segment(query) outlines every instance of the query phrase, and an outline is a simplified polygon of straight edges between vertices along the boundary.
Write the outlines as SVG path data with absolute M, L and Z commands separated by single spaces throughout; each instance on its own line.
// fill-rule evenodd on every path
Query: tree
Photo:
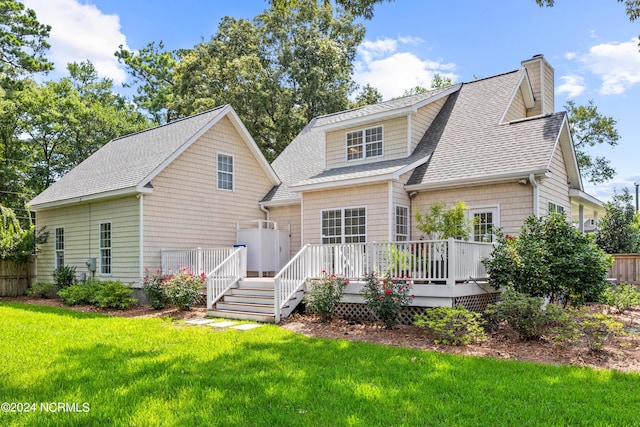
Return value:
M 45 51 L 50 47 L 46 40 L 52 27 L 38 23 L 35 12 L 31 9 L 26 9 L 24 5 L 16 0 L 0 0 L 0 76 L 4 78 L 8 75 L 14 75 L 18 73 L 47 71 L 53 69 L 52 64 L 43 56 Z
M 576 105 L 574 101 L 567 101 L 565 106 L 570 129 L 572 135 L 578 163 L 582 175 L 590 182 L 595 184 L 604 182 L 613 178 L 615 171 L 608 160 L 603 157 L 594 157 L 588 154 L 586 149 L 600 144 L 607 144 L 611 146 L 615 146 L 620 137 L 615 125 L 617 121 L 611 117 L 605 116 L 599 113 L 592 100 L 586 105 Z
M 335 0 L 336 6 L 341 7 L 346 11 L 354 16 L 363 18 L 368 20 L 372 19 L 374 14 L 373 11 L 376 4 L 383 3 L 385 0 Z M 290 10 L 296 7 L 300 1 L 298 0 L 269 0 L 275 10 L 285 11 Z M 330 5 L 330 0 L 323 0 L 318 2 L 326 5 Z M 386 1 L 390 3 L 394 0 L 386 0 Z
M 430 85 L 430 88 L 428 88 L 418 85 L 410 89 L 404 91 L 402 97 L 420 94 L 422 94 L 434 89 L 443 88 L 450 86 L 454 84 L 453 80 L 449 77 L 445 77 L 438 73 L 435 73 Z
M 635 22 L 640 16 L 640 0 L 616 0 L 620 3 L 624 3 L 626 8 L 626 13 L 630 21 Z M 537 4 L 541 7 L 553 7 L 555 3 L 555 0 L 535 0 Z
M 367 83 L 360 91 L 356 96 L 355 100 L 356 101 L 352 103 L 350 108 L 356 108 L 368 105 L 372 105 L 381 102 L 383 99 L 382 94 L 374 87 Z
M 132 98 L 138 107 L 147 112 L 155 124 L 166 124 L 178 116 L 174 109 L 174 70 L 179 60 L 180 52 L 165 51 L 163 42 L 159 41 L 157 47 L 153 41 L 136 53 L 125 49 L 120 44 L 119 49 L 115 54 L 119 62 L 125 64 L 127 71 L 133 78 L 133 83 L 123 85 L 128 88 L 136 85 L 137 94 Z
M 472 223 L 467 217 L 468 206 L 463 202 L 459 201 L 452 207 L 447 209 L 445 204 L 441 202 L 434 202 L 430 207 L 428 213 L 422 213 L 418 210 L 416 213 L 417 228 L 431 239 L 442 240 L 452 237 L 457 239 L 468 240 L 472 229 Z
M 633 203 L 633 198 L 626 187 L 621 194 L 615 194 L 610 202 L 605 203 L 604 206 L 606 212 L 604 217 L 600 220 L 596 234 L 596 244 L 606 252 L 611 254 L 618 253 L 640 253 L 640 216 L 635 210 Z

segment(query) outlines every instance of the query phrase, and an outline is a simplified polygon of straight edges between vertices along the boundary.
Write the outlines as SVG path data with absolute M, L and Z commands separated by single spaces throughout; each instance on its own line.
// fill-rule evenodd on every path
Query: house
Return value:
M 423 263 L 411 275 L 421 282 L 414 305 L 428 306 L 468 303 L 493 297 L 492 290 L 474 279 L 486 275 L 478 259 L 490 252 L 494 229 L 499 226 L 507 233 L 516 234 L 526 217 L 564 211 L 583 224 L 602 210 L 600 202 L 584 192 L 565 112 L 554 112 L 554 70 L 541 54 L 522 62 L 519 69 L 494 76 L 342 112 L 314 118 L 269 166 L 230 105 L 110 142 L 32 201 L 39 225 L 47 225 L 55 239 L 43 246 L 37 273 L 46 278 L 57 265 L 71 264 L 83 269 L 86 258 L 97 258 L 96 274 L 133 281 L 141 279 L 144 267 L 159 268 L 161 249 L 230 246 L 237 242 L 236 222 L 262 220 L 286 226 L 290 234 L 288 265 L 267 282 L 244 282 L 246 254 L 242 248 L 225 253 L 215 272 L 209 266 L 208 301 L 212 314 L 243 318 L 249 310 L 236 289 L 247 283 L 255 290 L 253 310 L 262 314 L 259 320 L 276 321 L 294 307 L 307 278 L 325 269 L 354 278 L 366 271 L 392 268 L 389 242 L 398 242 L 393 250 L 406 252 Z M 425 211 L 435 201 L 451 204 L 464 200 L 475 223 L 470 243 L 447 242 L 423 243 L 414 219 L 417 210 Z M 344 303 L 360 303 L 356 283 L 345 292 Z M 414 257 L 417 244 L 424 256 Z M 182 254 L 175 252 L 173 265 Z M 433 260 L 438 254 L 443 266 Z

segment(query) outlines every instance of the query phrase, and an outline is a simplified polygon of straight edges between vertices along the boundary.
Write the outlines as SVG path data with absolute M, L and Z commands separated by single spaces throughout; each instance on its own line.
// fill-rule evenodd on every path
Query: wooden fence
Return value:
M 608 278 L 616 279 L 618 283 L 629 283 L 635 285 L 640 285 L 640 254 L 613 254 L 614 260 L 614 266 L 608 270 Z
M 25 294 L 28 287 L 30 285 L 36 274 L 36 266 L 35 257 L 33 257 L 26 263 L 17 263 L 12 261 L 0 260 L 0 297 L 13 297 Z

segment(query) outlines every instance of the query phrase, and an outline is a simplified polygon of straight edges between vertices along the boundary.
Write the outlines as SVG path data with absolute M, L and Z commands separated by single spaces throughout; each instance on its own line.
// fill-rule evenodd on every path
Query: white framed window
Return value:
M 395 210 L 395 241 L 405 241 L 409 240 L 409 208 L 406 206 L 396 205 Z
M 378 126 L 349 132 L 346 133 L 346 143 L 347 161 L 364 159 L 381 156 L 383 155 L 383 126 Z
M 346 208 L 326 210 L 321 211 L 321 235 L 323 244 L 340 243 L 355 243 L 366 242 L 366 207 L 356 207 L 354 208 Z
M 233 156 L 225 154 L 219 153 L 217 155 L 217 188 L 222 190 L 233 191 L 234 189 L 233 175 L 234 173 L 234 161 Z
M 498 207 L 489 207 L 487 208 L 474 208 L 469 210 L 469 217 L 472 222 L 472 227 L 471 240 L 479 242 L 491 242 L 495 241 L 495 230 L 499 225 Z
M 111 275 L 112 271 L 112 224 L 109 222 L 105 223 L 100 223 L 99 250 L 100 252 L 100 273 L 103 275 Z
M 560 214 L 564 213 L 564 206 L 552 201 L 548 201 L 548 214 L 556 213 L 560 213 Z
M 65 249 L 64 232 L 64 228 L 55 228 L 55 269 L 65 266 Z

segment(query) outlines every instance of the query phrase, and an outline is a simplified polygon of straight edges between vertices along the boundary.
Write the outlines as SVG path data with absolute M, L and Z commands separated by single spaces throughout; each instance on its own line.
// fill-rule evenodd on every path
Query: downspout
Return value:
M 270 219 L 270 210 L 262 205 L 263 204 L 259 204 L 260 208 L 264 213 L 265 211 L 266 217 L 266 221 L 269 221 Z
M 144 205 L 143 201 L 144 195 L 140 193 L 138 194 L 139 202 L 139 280 L 141 284 L 144 279 Z
M 539 184 L 535 177 L 533 173 L 532 172 L 529 176 L 529 181 L 532 185 L 533 189 L 533 213 L 536 217 L 540 216 L 539 213 Z

